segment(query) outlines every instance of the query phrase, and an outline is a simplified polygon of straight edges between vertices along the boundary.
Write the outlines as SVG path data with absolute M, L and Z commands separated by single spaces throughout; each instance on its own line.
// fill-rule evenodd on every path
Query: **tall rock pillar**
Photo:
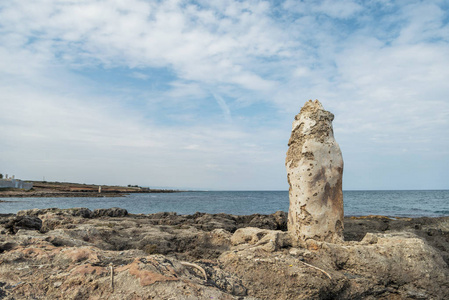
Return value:
M 325 110 L 318 100 L 309 100 L 302 108 L 299 114 L 295 116 L 286 159 L 286 166 L 288 175 L 290 204 L 288 218 L 288 230 L 298 242 L 304 241 L 311 239 L 319 241 L 338 242 L 343 240 L 343 227 L 344 215 L 342 186 L 343 164 L 342 153 L 333 135 L 332 122 L 334 118 L 333 114 Z

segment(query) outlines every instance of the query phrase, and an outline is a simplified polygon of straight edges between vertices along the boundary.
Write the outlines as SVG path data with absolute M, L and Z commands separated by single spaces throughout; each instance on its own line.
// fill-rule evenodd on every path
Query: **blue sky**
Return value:
M 10 0 L 0 2 L 0 172 L 27 179 L 105 184 L 137 184 L 142 186 L 226 190 L 284 190 L 288 188 L 284 163 L 293 118 L 308 99 L 319 99 L 325 108 L 335 114 L 334 131 L 345 158 L 344 189 L 449 189 L 449 1 L 231 1 L 145 1 L 141 0 L 105 1 Z

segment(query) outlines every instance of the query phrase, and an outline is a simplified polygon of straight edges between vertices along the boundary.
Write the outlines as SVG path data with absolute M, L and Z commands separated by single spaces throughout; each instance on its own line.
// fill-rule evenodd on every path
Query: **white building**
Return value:
M 33 184 L 28 182 L 24 182 L 24 181 L 18 179 L 14 179 L 14 175 L 13 178 L 0 179 L 0 188 L 13 188 L 29 190 L 33 187 Z

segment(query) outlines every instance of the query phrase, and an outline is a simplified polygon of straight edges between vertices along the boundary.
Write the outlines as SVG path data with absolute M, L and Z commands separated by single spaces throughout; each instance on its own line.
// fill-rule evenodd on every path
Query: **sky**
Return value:
M 22 179 L 104 184 L 135 185 L 170 188 L 216 190 L 287 190 L 285 157 L 294 117 L 308 99 L 317 99 L 336 116 L 333 123 L 335 137 L 341 148 L 345 164 L 343 186 L 344 190 L 395 189 L 449 189 L 449 1 L 330 0 L 318 1 L 244 1 L 222 0 L 212 1 L 76 0 L 0 0 L 0 173 L 12 175 Z

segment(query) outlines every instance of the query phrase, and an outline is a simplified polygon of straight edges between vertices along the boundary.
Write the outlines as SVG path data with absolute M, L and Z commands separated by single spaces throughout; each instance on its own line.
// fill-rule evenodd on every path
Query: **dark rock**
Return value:
M 345 218 L 344 227 L 344 237 L 346 241 L 361 241 L 365 237 L 366 233 L 370 232 L 374 233 L 380 233 L 390 229 L 390 225 L 393 220 L 389 218 L 385 217 L 377 216 L 371 217 L 349 217 Z
M 17 213 L 17 216 L 37 216 L 49 213 L 57 213 L 61 212 L 61 209 L 57 208 L 48 208 L 46 209 L 36 209 L 22 210 Z
M 128 211 L 125 209 L 114 207 L 113 208 L 105 209 L 95 209 L 92 214 L 92 217 L 96 218 L 101 217 L 124 217 L 128 215 Z
M 274 219 L 278 226 L 277 230 L 287 231 L 287 222 L 288 216 L 286 212 L 282 211 L 278 211 L 272 215 Z
M 186 216 L 181 215 L 177 215 L 177 213 L 175 212 L 158 212 L 160 213 L 148 214 L 146 217 L 150 219 L 152 224 L 157 225 L 176 225 L 185 224 L 189 223 L 190 219 L 191 221 L 192 219 L 190 215 L 188 221 Z M 194 222 L 190 222 L 191 224 Z
M 257 228 L 274 230 L 278 229 L 278 224 L 275 219 L 273 215 L 263 215 L 255 214 L 251 221 L 249 222 L 248 226 L 251 227 L 257 227 Z
M 0 253 L 2 253 L 6 251 L 8 251 L 12 249 L 16 246 L 18 245 L 15 243 L 10 242 L 6 242 L 4 243 L 0 243 Z
M 226 230 L 230 232 L 234 232 L 237 228 L 235 219 L 231 215 L 225 214 L 203 214 L 195 219 L 195 224 L 199 225 L 198 228 L 207 231 L 211 231 L 215 229 L 222 229 Z
M 45 239 L 45 240 L 49 242 L 53 245 L 57 247 L 65 247 L 63 246 L 71 247 L 75 247 L 80 246 L 88 243 L 83 243 L 82 241 L 74 239 L 64 238 L 66 237 L 49 236 L 49 237 Z
M 10 233 L 15 234 L 20 229 L 37 230 L 41 230 L 42 226 L 42 220 L 37 217 L 33 216 L 17 216 L 12 219 L 5 225 L 5 229 L 9 230 Z
M 210 214 L 197 212 L 192 215 L 179 215 L 173 212 L 163 212 L 151 214 L 143 217 L 139 215 L 139 218 L 146 218 L 150 219 L 152 224 L 157 225 L 189 225 L 205 231 L 211 231 L 215 229 L 224 229 L 232 233 L 239 228 L 246 227 L 257 227 L 267 229 L 287 231 L 287 214 L 281 210 L 273 214 L 269 215 L 256 214 L 239 216 L 221 213 L 217 214 Z
M 84 218 L 91 218 L 93 214 L 91 210 L 87 208 L 71 208 L 70 211 L 72 216 L 80 216 Z
M 151 219 L 163 219 L 171 217 L 176 217 L 177 215 L 177 213 L 175 212 L 157 212 L 159 213 L 148 214 L 148 217 Z

